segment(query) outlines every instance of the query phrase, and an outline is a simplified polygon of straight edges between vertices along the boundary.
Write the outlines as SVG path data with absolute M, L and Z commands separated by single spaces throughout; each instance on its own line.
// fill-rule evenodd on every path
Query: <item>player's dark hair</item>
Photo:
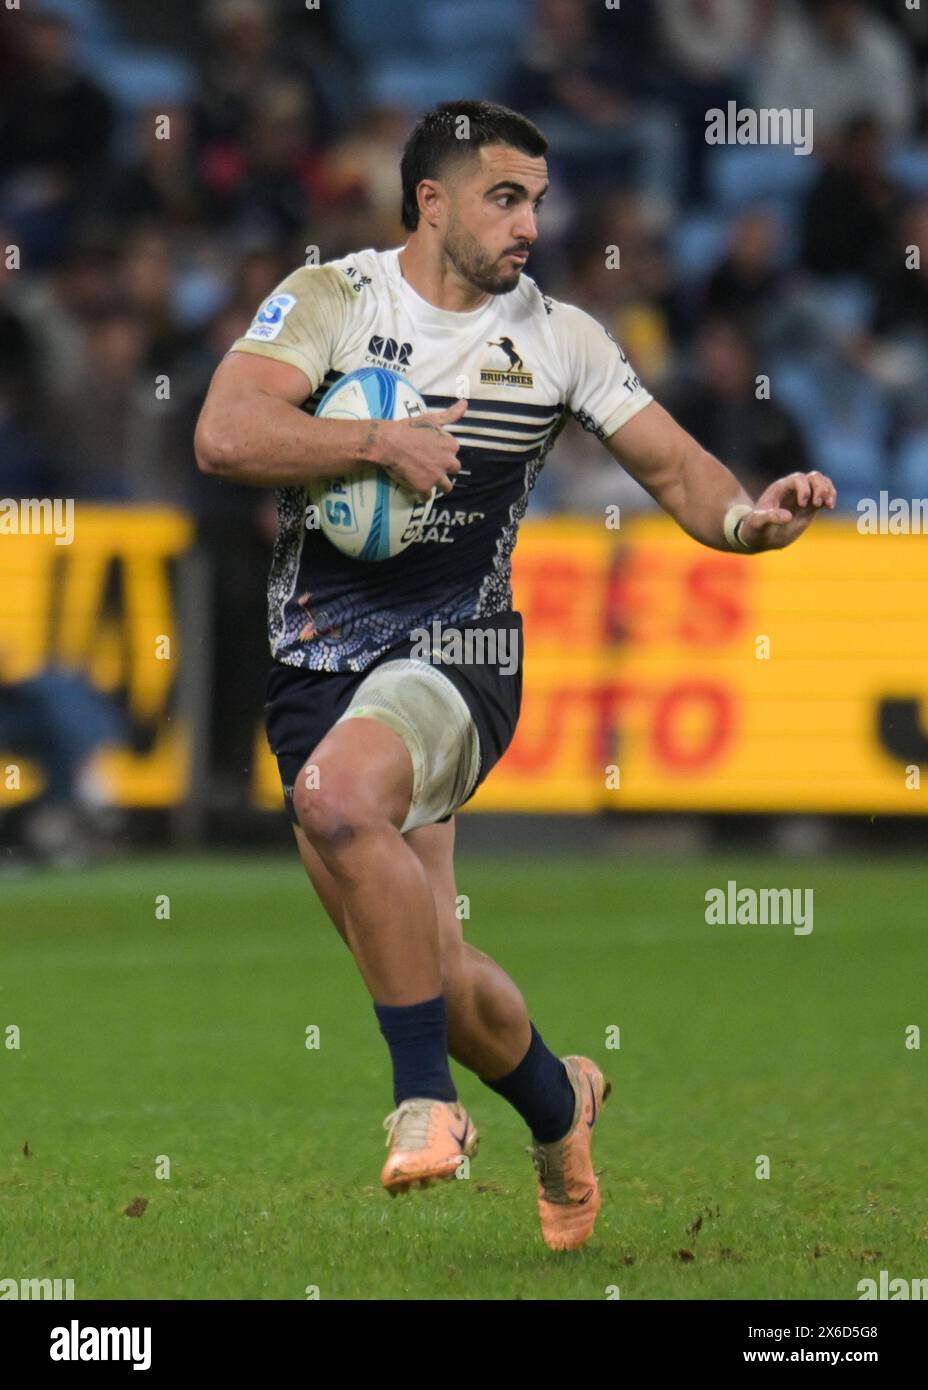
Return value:
M 417 187 L 422 179 L 438 179 L 449 161 L 472 156 L 483 146 L 493 144 L 508 145 L 532 157 L 540 157 L 547 152 L 548 142 L 540 130 L 524 116 L 499 104 L 485 101 L 463 100 L 443 103 L 422 115 L 407 139 L 401 162 L 402 198 L 402 224 L 409 231 L 415 230 L 419 222 Z

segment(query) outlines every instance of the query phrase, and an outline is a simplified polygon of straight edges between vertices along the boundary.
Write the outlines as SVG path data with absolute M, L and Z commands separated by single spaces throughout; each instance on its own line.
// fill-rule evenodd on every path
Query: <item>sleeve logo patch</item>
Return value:
M 262 341 L 273 341 L 282 330 L 285 318 L 296 304 L 296 298 L 288 293 L 271 297 L 260 310 L 245 337 Z

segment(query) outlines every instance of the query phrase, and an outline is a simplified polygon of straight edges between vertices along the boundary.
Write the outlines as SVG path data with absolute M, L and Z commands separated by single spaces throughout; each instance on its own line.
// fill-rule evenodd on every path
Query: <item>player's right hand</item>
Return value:
M 392 478 L 408 487 L 424 500 L 432 496 L 434 487 L 447 494 L 453 489 L 453 477 L 462 468 L 456 457 L 461 444 L 445 428 L 459 421 L 469 406 L 463 398 L 444 410 L 426 412 L 402 421 L 384 421 L 381 426 L 383 438 L 377 462 Z

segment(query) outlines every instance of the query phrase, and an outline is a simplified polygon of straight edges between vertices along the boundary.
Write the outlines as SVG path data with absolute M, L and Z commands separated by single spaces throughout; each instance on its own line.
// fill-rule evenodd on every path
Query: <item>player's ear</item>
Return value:
M 437 226 L 441 217 L 442 207 L 446 195 L 440 183 L 436 180 L 425 179 L 420 182 L 417 188 L 417 195 L 420 217 L 425 219 L 431 227 Z

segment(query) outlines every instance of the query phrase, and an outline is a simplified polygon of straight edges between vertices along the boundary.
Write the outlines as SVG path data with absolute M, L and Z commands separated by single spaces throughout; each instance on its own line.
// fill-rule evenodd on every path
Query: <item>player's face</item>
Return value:
M 529 156 L 505 145 L 481 147 L 478 160 L 468 161 L 448 183 L 448 213 L 443 248 L 448 260 L 462 277 L 485 293 L 502 294 L 515 290 L 530 250 L 537 237 L 536 215 L 548 186 L 545 158 Z

